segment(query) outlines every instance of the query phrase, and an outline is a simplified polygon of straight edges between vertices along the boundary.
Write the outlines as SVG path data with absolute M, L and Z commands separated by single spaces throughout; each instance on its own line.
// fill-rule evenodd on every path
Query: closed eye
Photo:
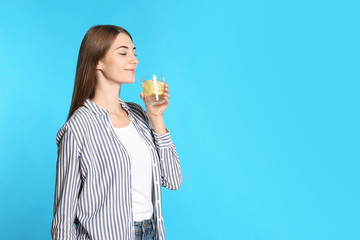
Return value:
M 128 55 L 125 53 L 120 53 L 120 55 Z M 134 54 L 134 56 L 137 56 L 137 54 Z

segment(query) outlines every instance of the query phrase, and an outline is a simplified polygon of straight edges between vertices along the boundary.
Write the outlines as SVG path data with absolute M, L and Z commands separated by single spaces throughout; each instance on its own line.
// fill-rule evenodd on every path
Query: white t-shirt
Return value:
M 115 132 L 123 145 L 126 149 L 130 157 L 131 161 L 131 170 L 132 192 L 133 216 L 133 221 L 141 221 L 146 219 L 150 219 L 153 213 L 152 194 L 152 184 L 153 186 L 152 171 L 151 154 L 143 139 L 140 136 L 132 122 L 130 120 L 130 124 L 128 126 L 121 128 L 114 128 Z

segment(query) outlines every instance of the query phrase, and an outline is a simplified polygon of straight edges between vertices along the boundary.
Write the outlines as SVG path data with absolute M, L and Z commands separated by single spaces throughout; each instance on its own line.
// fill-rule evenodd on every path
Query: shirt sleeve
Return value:
M 171 190 L 177 190 L 181 186 L 182 182 L 182 175 L 179 157 L 175 146 L 171 139 L 169 131 L 167 129 L 167 133 L 163 134 L 157 134 L 152 128 L 152 131 L 160 158 L 160 166 L 161 172 L 162 186 L 167 188 Z
M 74 225 L 76 214 L 76 209 L 81 180 L 80 176 L 79 157 L 79 148 L 72 132 L 67 128 L 58 146 L 58 154 L 56 170 L 56 178 L 54 204 L 54 217 L 53 217 L 51 233 L 52 238 L 57 240 L 64 239 L 76 239 L 76 229 Z

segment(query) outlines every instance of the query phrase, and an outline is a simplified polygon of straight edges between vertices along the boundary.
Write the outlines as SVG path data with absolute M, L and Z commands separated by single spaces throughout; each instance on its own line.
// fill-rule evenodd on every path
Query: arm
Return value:
M 160 159 L 160 168 L 161 172 L 162 186 L 167 188 L 171 190 L 177 190 L 181 186 L 182 182 L 182 175 L 179 157 L 175 146 L 172 141 L 170 136 L 170 132 L 166 129 L 162 115 L 160 116 L 152 116 L 148 114 L 143 110 L 144 115 L 147 123 L 152 132 L 154 139 L 155 144 L 157 148 Z
M 158 153 L 160 157 L 161 182 L 162 186 L 163 186 L 171 190 L 177 190 L 182 183 L 182 173 L 181 171 L 179 157 L 177 153 L 176 148 L 172 141 L 170 137 L 170 132 L 166 129 L 163 118 L 163 114 L 166 109 L 169 105 L 169 93 L 168 84 L 164 84 L 164 95 L 165 103 L 160 105 L 156 105 L 148 106 L 145 100 L 145 96 L 143 92 L 140 93 L 140 96 L 144 102 L 147 111 L 145 112 L 141 106 L 139 106 L 144 116 L 146 122 L 148 126 L 151 130 Z
M 76 216 L 76 209 L 81 180 L 80 181 L 79 158 L 79 149 L 72 132 L 68 128 L 62 137 L 61 141 L 58 146 L 58 155 L 56 171 L 56 179 L 54 205 L 54 215 L 52 223 L 51 235 L 53 239 L 76 239 L 76 229 L 74 225 L 74 221 Z

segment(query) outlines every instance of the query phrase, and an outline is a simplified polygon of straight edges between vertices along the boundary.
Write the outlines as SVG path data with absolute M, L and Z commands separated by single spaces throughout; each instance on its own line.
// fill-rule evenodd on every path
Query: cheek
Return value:
M 108 65 L 107 66 L 108 72 L 110 72 L 114 74 L 119 74 L 119 72 L 121 72 L 124 67 L 123 63 L 121 61 L 117 60 L 113 60 L 115 59 L 108 61 Z

